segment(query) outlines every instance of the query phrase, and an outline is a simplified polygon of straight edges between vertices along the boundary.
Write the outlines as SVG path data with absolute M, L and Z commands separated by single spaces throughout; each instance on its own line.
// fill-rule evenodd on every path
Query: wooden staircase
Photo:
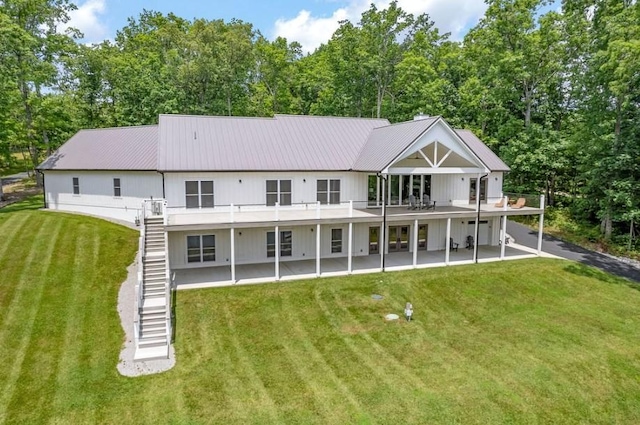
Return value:
M 168 358 L 171 340 L 170 325 L 170 294 L 168 286 L 166 255 L 166 243 L 163 216 L 152 216 L 144 219 L 144 251 L 141 257 L 142 275 L 141 296 L 141 301 L 138 306 L 138 319 L 136 352 L 133 360 L 147 360 Z

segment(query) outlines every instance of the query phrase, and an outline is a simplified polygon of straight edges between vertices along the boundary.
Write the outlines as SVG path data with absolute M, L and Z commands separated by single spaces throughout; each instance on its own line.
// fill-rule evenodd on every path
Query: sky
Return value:
M 379 9 L 383 9 L 389 4 L 388 0 L 203 0 L 157 0 L 153 1 L 131 0 L 74 0 L 78 9 L 72 12 L 69 25 L 79 29 L 84 35 L 83 43 L 95 43 L 115 37 L 116 31 L 126 25 L 128 17 L 137 17 L 144 9 L 158 11 L 166 14 L 170 12 L 187 19 L 197 18 L 230 20 L 234 18 L 250 23 L 270 40 L 280 36 L 286 37 L 288 41 L 298 41 L 306 52 L 311 52 L 322 43 L 327 41 L 338 27 L 338 21 L 347 19 L 354 23 L 358 22 L 361 14 L 373 1 Z M 441 32 L 450 32 L 452 40 L 460 40 L 471 27 L 475 26 L 486 9 L 486 5 L 483 0 L 397 0 L 402 9 L 415 15 L 427 12 Z

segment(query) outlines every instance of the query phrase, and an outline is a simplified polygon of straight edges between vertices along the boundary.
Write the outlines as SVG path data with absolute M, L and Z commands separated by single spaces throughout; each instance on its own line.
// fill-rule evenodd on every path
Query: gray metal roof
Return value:
M 324 170 L 350 170 L 373 129 L 390 124 L 386 119 L 372 119 L 308 116 L 277 115 L 273 118 L 214 117 L 205 116 L 161 115 L 159 123 L 160 133 L 158 152 L 158 171 L 202 171 L 206 170 L 227 171 Z
M 510 171 L 510 169 L 499 157 L 470 130 L 460 129 L 456 129 L 455 131 L 465 143 L 485 165 L 490 171 Z
M 130 127 L 84 130 L 78 132 L 40 165 L 37 169 L 48 170 L 157 170 L 156 162 L 157 152 L 158 126 L 141 126 L 139 127 Z
M 44 170 L 144 170 L 177 171 L 308 171 L 332 170 L 381 171 L 396 159 L 408 147 L 441 118 L 433 117 L 390 125 L 386 119 L 277 115 L 273 118 L 222 117 L 202 116 L 160 115 L 159 126 L 150 126 L 81 130 L 37 168 Z M 509 167 L 469 130 L 455 130 L 461 139 L 491 171 L 509 171 Z
M 412 143 L 433 125 L 440 117 L 436 116 L 418 120 L 399 123 L 379 128 L 373 130 L 367 142 L 364 146 L 359 155 L 352 168 L 358 171 L 372 171 L 377 172 L 381 171 L 395 159 Z

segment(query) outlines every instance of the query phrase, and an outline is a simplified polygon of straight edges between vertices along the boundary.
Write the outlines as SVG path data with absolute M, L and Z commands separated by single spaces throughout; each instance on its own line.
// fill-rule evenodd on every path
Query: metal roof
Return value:
M 293 171 L 350 170 L 379 172 L 390 164 L 442 117 L 432 117 L 390 125 L 386 119 L 373 119 L 307 116 L 277 115 L 272 118 L 223 117 L 171 115 L 160 115 L 159 126 L 148 126 L 82 130 L 76 134 L 37 168 L 44 170 L 148 170 L 171 171 Z M 460 138 L 491 171 L 509 171 L 509 167 L 469 130 L 454 130 Z
M 82 130 L 77 133 L 48 158 L 37 167 L 42 170 L 156 170 L 158 126 L 150 126 L 130 127 Z
M 159 124 L 158 171 L 202 171 L 206 170 L 227 171 L 328 170 L 350 170 L 373 129 L 390 124 L 386 119 L 372 119 L 308 116 L 277 115 L 273 118 L 255 118 L 167 115 L 160 115 Z
M 360 153 L 352 168 L 358 171 L 373 171 L 377 172 L 381 171 L 395 159 L 412 143 L 432 126 L 440 117 L 436 116 L 427 118 L 394 124 L 379 128 L 373 130 L 367 142 Z
M 476 155 L 485 165 L 490 171 L 510 171 L 510 169 L 499 157 L 470 130 L 460 129 L 455 129 L 455 131 L 464 142 Z

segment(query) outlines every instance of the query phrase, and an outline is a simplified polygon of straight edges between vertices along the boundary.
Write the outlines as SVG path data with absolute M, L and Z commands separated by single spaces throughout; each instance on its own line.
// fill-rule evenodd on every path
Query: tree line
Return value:
M 0 4 L 0 159 L 19 149 L 28 154 L 34 166 L 80 128 L 155 124 L 160 113 L 254 116 L 270 116 L 277 113 L 389 118 L 393 122 L 407 120 L 417 113 L 444 116 L 451 124 L 471 129 L 512 167 L 505 183 L 507 191 L 546 194 L 549 204 L 570 203 L 582 218 L 599 222 L 606 238 L 633 225 L 640 217 L 640 4 L 632 0 L 564 0 L 561 5 L 547 0 L 487 0 L 487 12 L 460 42 L 439 31 L 427 15 L 412 16 L 393 2 L 383 10 L 371 5 L 356 22 L 342 21 L 330 40 L 308 55 L 295 40 L 267 39 L 248 22 L 182 18 L 175 15 L 145 10 L 116 33 L 115 40 L 89 46 L 77 42 L 81 34 L 74 29 L 58 32 L 74 5 L 67 0 L 4 0 Z

